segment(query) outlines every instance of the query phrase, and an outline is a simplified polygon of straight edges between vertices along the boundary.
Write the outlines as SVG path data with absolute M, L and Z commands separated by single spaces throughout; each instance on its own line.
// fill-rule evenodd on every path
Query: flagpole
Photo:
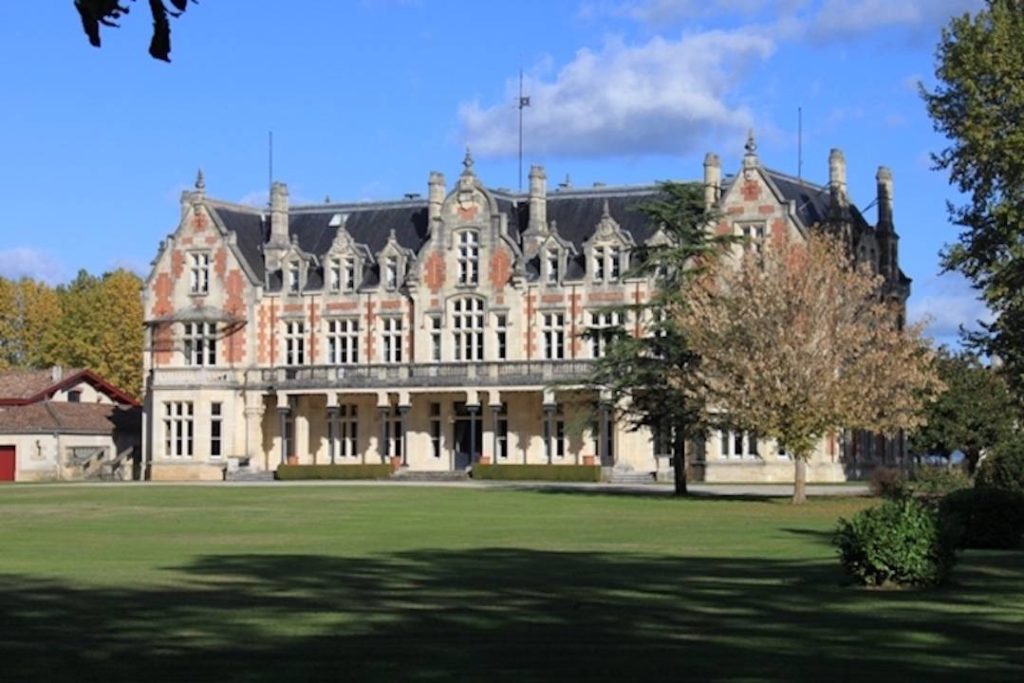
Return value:
M 518 170 L 519 192 L 523 192 L 523 112 L 524 108 L 530 106 L 530 98 L 523 95 L 523 72 L 520 68 L 519 77 L 518 118 L 519 129 L 518 150 Z

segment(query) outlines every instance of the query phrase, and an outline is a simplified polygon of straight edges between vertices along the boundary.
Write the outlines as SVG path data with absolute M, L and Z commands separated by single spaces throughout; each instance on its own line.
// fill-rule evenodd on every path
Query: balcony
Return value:
M 244 380 L 243 371 L 231 368 L 197 367 L 173 368 L 161 368 L 154 369 L 152 376 L 152 387 L 160 389 L 190 389 L 203 387 L 220 388 L 231 388 L 239 386 Z

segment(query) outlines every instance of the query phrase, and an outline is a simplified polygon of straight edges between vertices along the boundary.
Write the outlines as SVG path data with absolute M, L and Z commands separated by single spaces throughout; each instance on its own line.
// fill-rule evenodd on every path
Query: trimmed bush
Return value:
M 833 542 L 837 547 L 844 570 L 863 584 L 869 586 L 923 586 L 943 583 L 955 561 L 955 533 L 944 524 L 934 510 L 920 501 L 910 498 L 885 500 L 880 506 L 862 511 L 849 520 L 840 519 Z
M 275 474 L 276 479 L 285 481 L 306 480 L 343 480 L 366 479 L 387 479 L 390 475 L 390 466 L 385 464 L 346 464 L 342 465 L 279 465 Z
M 979 487 L 952 492 L 940 502 L 940 514 L 949 524 L 958 528 L 957 546 L 967 548 L 992 549 L 1010 549 L 1020 547 L 1024 533 L 1024 494 L 996 488 Z
M 907 487 L 905 477 L 899 469 L 883 466 L 876 466 L 870 475 L 869 486 L 872 495 L 889 499 L 902 497 L 907 491 Z
M 971 479 L 962 468 L 958 467 L 951 468 L 939 466 L 929 466 L 925 465 L 917 468 L 914 472 L 913 490 L 914 494 L 927 499 L 934 500 L 945 496 L 954 491 L 971 487 Z
M 487 480 L 522 481 L 590 482 L 600 482 L 602 473 L 600 466 L 578 465 L 515 465 L 477 464 L 473 466 L 471 474 L 474 479 Z
M 982 462 L 976 477 L 977 486 L 984 488 L 995 488 L 1013 492 L 1024 495 L 1024 437 L 1017 436 L 996 446 L 988 456 Z

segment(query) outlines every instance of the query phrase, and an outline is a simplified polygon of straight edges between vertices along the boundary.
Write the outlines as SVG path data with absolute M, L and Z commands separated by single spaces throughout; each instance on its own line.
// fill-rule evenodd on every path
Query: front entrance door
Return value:
M 15 481 L 15 455 L 16 451 L 14 446 L 0 446 L 0 481 Z
M 478 406 L 472 414 L 466 407 L 464 403 L 455 403 L 454 442 L 455 449 L 453 467 L 457 470 L 462 470 L 478 461 L 482 450 L 483 437 L 482 428 L 482 417 Z

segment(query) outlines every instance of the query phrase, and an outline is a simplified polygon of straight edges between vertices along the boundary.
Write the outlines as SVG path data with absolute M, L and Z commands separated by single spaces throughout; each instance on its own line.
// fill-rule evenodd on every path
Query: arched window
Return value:
M 472 297 L 463 297 L 453 300 L 452 328 L 454 337 L 453 351 L 455 361 L 482 361 L 484 357 L 484 304 L 483 299 Z

